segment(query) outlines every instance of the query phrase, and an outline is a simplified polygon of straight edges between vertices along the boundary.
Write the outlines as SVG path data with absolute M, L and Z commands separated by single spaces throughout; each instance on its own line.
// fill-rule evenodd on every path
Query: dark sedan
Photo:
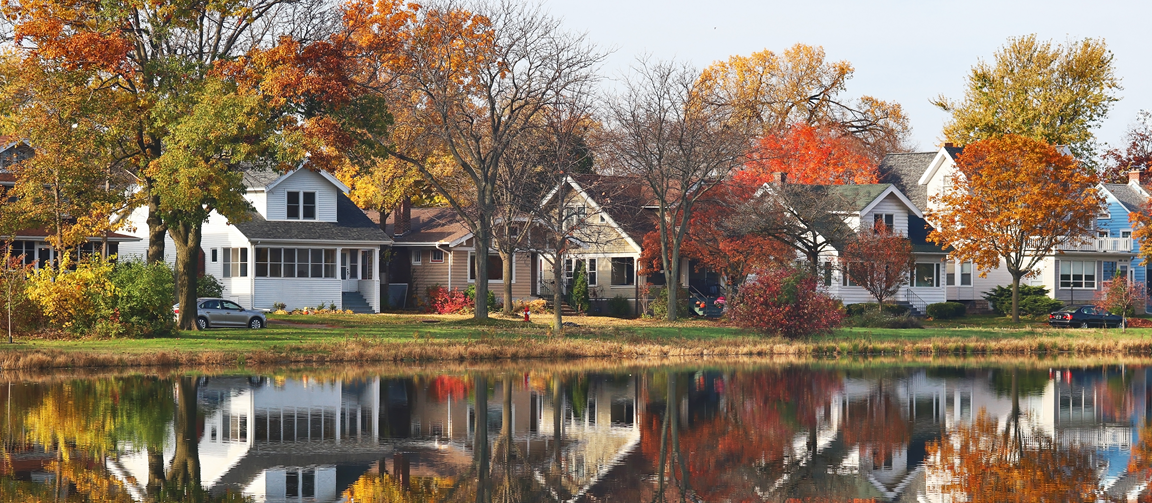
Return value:
M 1048 322 L 1051 326 L 1088 328 L 1092 327 L 1119 328 L 1123 322 L 1122 317 L 1099 309 L 1093 306 L 1069 306 L 1049 314 Z

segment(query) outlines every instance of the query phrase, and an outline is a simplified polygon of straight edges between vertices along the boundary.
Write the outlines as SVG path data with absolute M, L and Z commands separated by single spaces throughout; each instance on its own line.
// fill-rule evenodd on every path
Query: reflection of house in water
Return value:
M 446 394 L 421 380 L 376 378 L 326 381 L 237 377 L 215 377 L 201 380 L 198 390 L 199 416 L 198 432 L 202 487 L 216 494 L 232 489 L 266 502 L 336 502 L 350 485 L 366 473 L 392 471 L 397 477 L 434 477 L 449 480 L 469 472 L 472 462 L 476 412 L 471 390 Z M 494 445 L 503 427 L 503 382 L 512 382 L 510 427 L 516 450 L 532 469 L 549 477 L 550 493 L 578 495 L 639 441 L 634 383 L 630 378 L 623 381 L 591 377 L 577 393 L 568 393 L 556 404 L 548 394 L 527 388 L 523 379 L 496 380 L 482 415 L 487 418 L 489 445 Z M 146 452 L 120 457 L 126 476 L 148 481 Z M 171 462 L 174 451 L 170 442 L 165 455 L 166 468 Z M 562 436 L 557 451 L 557 423 Z

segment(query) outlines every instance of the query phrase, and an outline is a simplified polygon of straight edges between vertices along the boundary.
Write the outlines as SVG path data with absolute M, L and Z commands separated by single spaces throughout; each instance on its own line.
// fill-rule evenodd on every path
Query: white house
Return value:
M 333 305 L 359 312 L 380 312 L 380 286 L 379 255 L 381 247 L 391 244 L 391 239 L 347 197 L 349 188 L 327 172 L 299 168 L 286 173 L 245 171 L 246 198 L 253 207 L 249 220 L 233 223 L 213 211 L 203 228 L 201 271 L 220 279 L 224 285 L 224 296 L 253 309 L 272 309 L 275 303 L 284 303 L 288 309 Z M 147 208 L 141 208 L 132 215 L 132 234 L 141 237 L 141 241 L 120 244 L 121 257 L 145 257 L 147 250 Z M 174 264 L 175 246 L 167 236 L 165 260 Z

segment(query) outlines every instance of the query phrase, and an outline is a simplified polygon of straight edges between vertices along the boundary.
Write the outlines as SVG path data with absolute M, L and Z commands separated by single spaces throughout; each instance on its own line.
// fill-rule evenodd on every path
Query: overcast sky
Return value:
M 910 118 L 913 142 L 922 150 L 934 150 L 947 115 L 928 103 L 938 94 L 961 99 L 966 74 L 981 57 L 988 60 L 1008 37 L 1035 33 L 1043 40 L 1062 42 L 1072 39 L 1103 38 L 1114 55 L 1114 66 L 1124 88 L 1104 124 L 1095 132 L 1098 141 L 1118 145 L 1125 130 L 1142 108 L 1152 110 L 1152 1 L 1025 1 L 1003 0 L 932 1 L 766 1 L 712 0 L 708 2 L 675 0 L 546 0 L 545 9 L 562 19 L 569 30 L 586 33 L 599 46 L 614 50 L 604 66 L 605 75 L 618 79 L 642 53 L 658 58 L 688 61 L 701 68 L 714 61 L 765 49 L 779 52 L 797 42 L 824 47 L 828 60 L 848 60 L 855 68 L 855 77 L 847 83 L 847 94 L 852 97 L 867 95 L 901 104 Z

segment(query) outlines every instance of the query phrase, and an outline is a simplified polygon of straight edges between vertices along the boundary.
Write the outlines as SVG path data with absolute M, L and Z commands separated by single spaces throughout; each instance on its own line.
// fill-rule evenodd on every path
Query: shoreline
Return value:
M 227 368 L 308 365 L 447 365 L 545 361 L 602 360 L 625 364 L 654 359 L 764 359 L 783 358 L 807 361 L 835 361 L 845 359 L 895 358 L 899 359 L 990 358 L 1036 359 L 1058 357 L 1111 357 L 1115 358 L 1152 357 L 1152 339 L 1136 336 L 1117 338 L 1076 338 L 1037 336 L 991 338 L 957 338 L 939 337 L 905 341 L 871 341 L 870 337 L 801 341 L 748 337 L 728 337 L 717 339 L 655 338 L 625 337 L 616 339 L 527 337 L 477 339 L 466 341 L 425 340 L 380 342 L 356 337 L 340 342 L 275 345 L 240 351 L 209 349 L 181 349 L 146 351 L 53 348 L 51 342 L 0 344 L 0 371 L 39 371 L 53 369 L 157 369 L 206 367 Z

